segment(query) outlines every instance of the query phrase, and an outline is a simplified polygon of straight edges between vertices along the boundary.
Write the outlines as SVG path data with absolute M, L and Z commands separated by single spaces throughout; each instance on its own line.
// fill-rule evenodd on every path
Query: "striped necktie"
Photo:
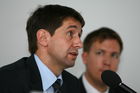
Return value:
M 53 86 L 54 90 L 54 93 L 61 93 L 60 89 L 61 85 L 61 80 L 59 79 L 57 79 L 52 86 Z

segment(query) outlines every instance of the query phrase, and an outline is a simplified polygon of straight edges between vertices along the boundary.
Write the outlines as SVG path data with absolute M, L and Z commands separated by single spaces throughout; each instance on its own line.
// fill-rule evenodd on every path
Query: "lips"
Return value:
M 69 54 L 75 57 L 79 56 L 78 55 L 78 52 L 76 51 L 73 51 L 69 52 Z
M 70 54 L 74 56 L 78 56 L 78 53 L 76 52 L 70 52 Z

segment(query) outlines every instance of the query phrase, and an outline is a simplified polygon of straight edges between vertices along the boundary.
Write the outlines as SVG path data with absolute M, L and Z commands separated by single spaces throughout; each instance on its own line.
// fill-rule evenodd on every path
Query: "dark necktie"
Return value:
M 57 79 L 53 85 L 52 85 L 54 89 L 54 93 L 61 93 L 60 89 L 61 85 L 60 82 L 61 84 L 61 80 L 59 79 Z

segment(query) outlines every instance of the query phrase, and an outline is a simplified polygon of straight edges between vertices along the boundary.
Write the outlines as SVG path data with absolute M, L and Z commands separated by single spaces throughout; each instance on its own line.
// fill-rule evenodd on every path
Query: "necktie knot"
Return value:
M 54 90 L 54 93 L 60 93 L 61 81 L 60 79 L 57 79 L 52 86 L 53 86 Z

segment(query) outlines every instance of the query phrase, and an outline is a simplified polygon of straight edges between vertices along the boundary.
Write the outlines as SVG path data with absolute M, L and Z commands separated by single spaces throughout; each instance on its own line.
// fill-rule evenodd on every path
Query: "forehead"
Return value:
M 91 48 L 96 49 L 100 49 L 108 51 L 113 51 L 120 52 L 120 47 L 118 42 L 116 41 L 118 40 L 112 40 L 108 39 L 103 41 L 102 42 L 98 41 L 93 42 L 93 43 Z
M 66 33 L 70 31 L 72 31 L 76 34 L 77 34 L 77 32 L 80 37 L 82 33 L 82 27 L 80 22 L 75 19 L 70 17 L 71 18 L 67 18 L 63 21 L 61 26 L 56 29 L 55 33 L 59 33 L 60 36 L 60 31 L 62 33 Z
M 62 23 L 62 26 L 69 26 L 69 28 L 76 28 L 80 30 L 81 30 L 82 26 L 80 22 L 77 20 L 71 17 L 67 17 L 69 18 L 65 18 Z

